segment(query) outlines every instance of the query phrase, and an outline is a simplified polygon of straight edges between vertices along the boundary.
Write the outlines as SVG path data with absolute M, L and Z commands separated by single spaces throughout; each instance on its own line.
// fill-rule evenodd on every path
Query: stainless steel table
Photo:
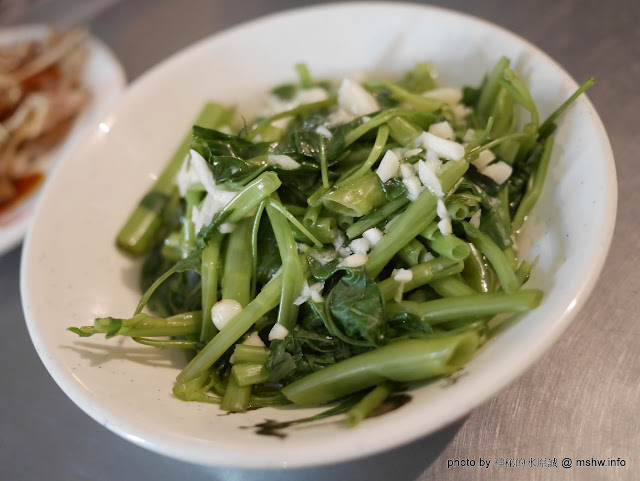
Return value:
M 0 341 L 0 420 L 2 431 L 0 450 L 0 480 L 13 481 L 42 479 L 72 481 L 81 480 L 285 480 L 304 479 L 308 481 L 329 479 L 368 480 L 579 480 L 640 479 L 640 276 L 637 269 L 640 243 L 640 51 L 640 2 L 630 0 L 609 1 L 545 0 L 513 2 L 506 0 L 433 2 L 479 16 L 515 31 L 542 48 L 579 80 L 593 74 L 599 82 L 589 93 L 607 128 L 615 154 L 619 180 L 620 198 L 615 236 L 607 264 L 589 302 L 559 342 L 518 381 L 458 423 L 420 441 L 380 455 L 340 465 L 304 470 L 261 472 L 221 468 L 212 469 L 186 464 L 148 452 L 114 435 L 85 415 L 65 396 L 46 373 L 28 338 L 20 305 L 18 284 L 20 252 L 17 248 L 0 259 L 0 318 L 2 325 Z M 54 21 L 64 23 L 83 21 L 116 52 L 132 80 L 163 58 L 195 41 L 241 21 L 308 2 L 285 0 L 258 1 L 100 0 L 45 0 L 21 2 L 0 2 L 0 24 Z M 624 458 L 624 467 L 575 467 L 564 470 L 560 465 L 562 458 Z M 555 458 L 559 467 L 510 467 L 508 459 Z M 456 460 L 475 460 L 475 467 L 447 467 Z M 491 460 L 490 468 L 479 467 L 479 458 Z M 495 465 L 496 458 L 507 459 L 505 466 Z

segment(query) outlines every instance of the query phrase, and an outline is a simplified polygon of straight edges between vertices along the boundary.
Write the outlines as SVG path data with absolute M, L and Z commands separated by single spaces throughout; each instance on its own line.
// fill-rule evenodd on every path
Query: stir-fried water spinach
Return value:
M 489 336 L 488 324 L 497 314 L 523 312 L 539 306 L 543 292 L 523 288 L 532 266 L 518 257 L 514 239 L 540 195 L 551 158 L 555 120 L 593 82 L 592 78 L 542 123 L 529 91 L 503 57 L 477 88 L 436 88 L 433 66 L 421 62 L 397 82 L 376 79 L 361 83 L 346 78 L 338 85 L 313 79 L 305 65 L 297 65 L 300 82 L 278 86 L 270 92 L 265 110 L 256 120 L 237 129 L 235 112 L 214 102 L 206 105 L 166 168 L 117 234 L 117 245 L 125 252 L 146 257 L 140 281 L 144 294 L 131 319 L 100 318 L 91 326 L 69 329 L 79 335 L 128 336 L 140 343 L 161 348 L 186 348 L 190 360 L 178 376 L 172 392 L 182 400 L 216 403 L 225 411 L 242 412 L 249 408 L 293 403 L 302 406 L 320 405 L 355 395 L 348 408 L 348 426 L 355 425 L 406 384 L 453 373 L 463 367 Z

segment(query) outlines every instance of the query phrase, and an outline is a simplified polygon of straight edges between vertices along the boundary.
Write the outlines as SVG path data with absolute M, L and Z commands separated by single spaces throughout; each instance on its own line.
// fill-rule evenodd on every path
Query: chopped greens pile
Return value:
M 178 376 L 172 392 L 182 400 L 216 403 L 229 412 L 290 403 L 303 406 L 324 404 L 353 395 L 347 424 L 356 425 L 392 394 L 412 382 L 450 374 L 462 368 L 489 335 L 488 323 L 498 314 L 528 311 L 540 305 L 542 291 L 523 288 L 532 266 L 518 257 L 513 240 L 541 193 L 551 155 L 556 118 L 594 82 L 592 78 L 542 123 L 528 89 L 503 57 L 477 88 L 437 88 L 432 65 L 420 62 L 399 81 L 371 80 L 361 83 L 347 77 L 338 85 L 313 79 L 305 65 L 298 65 L 299 83 L 279 86 L 270 92 L 263 115 L 238 129 L 233 111 L 218 104 L 208 103 L 172 159 L 117 235 L 117 245 L 126 252 L 147 257 L 141 274 L 142 298 L 131 319 L 100 318 L 92 326 L 69 329 L 80 335 L 128 336 L 140 343 L 161 348 L 184 348 L 191 359 Z M 143 313 L 145 305 L 156 317 Z

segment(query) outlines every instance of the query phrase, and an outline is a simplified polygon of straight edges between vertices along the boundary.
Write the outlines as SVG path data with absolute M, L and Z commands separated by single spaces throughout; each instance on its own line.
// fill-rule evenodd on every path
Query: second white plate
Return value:
M 75 121 L 73 126 L 61 143 L 47 153 L 42 159 L 38 159 L 38 164 L 42 165 L 44 178 L 41 185 L 37 187 L 24 198 L 17 201 L 15 205 L 0 213 L 0 256 L 19 244 L 26 232 L 34 211 L 34 207 L 40 195 L 41 188 L 58 162 L 67 156 L 89 127 L 95 124 L 120 95 L 127 83 L 123 68 L 111 50 L 95 37 L 89 36 L 86 44 L 90 53 L 83 74 L 83 80 L 91 92 L 91 99 Z M 49 27 L 42 25 L 30 25 L 3 29 L 0 33 L 0 45 L 33 39 L 41 39 L 45 37 Z

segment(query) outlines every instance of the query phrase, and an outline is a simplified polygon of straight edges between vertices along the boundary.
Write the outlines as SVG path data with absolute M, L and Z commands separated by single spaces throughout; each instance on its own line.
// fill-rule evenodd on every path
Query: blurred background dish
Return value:
M 108 48 L 81 28 L 59 29 L 42 25 L 5 28 L 0 33 L 0 255 L 19 243 L 24 235 L 42 184 L 57 162 L 69 153 L 86 128 L 96 122 L 105 110 L 118 96 L 125 84 L 124 72 L 118 61 Z

